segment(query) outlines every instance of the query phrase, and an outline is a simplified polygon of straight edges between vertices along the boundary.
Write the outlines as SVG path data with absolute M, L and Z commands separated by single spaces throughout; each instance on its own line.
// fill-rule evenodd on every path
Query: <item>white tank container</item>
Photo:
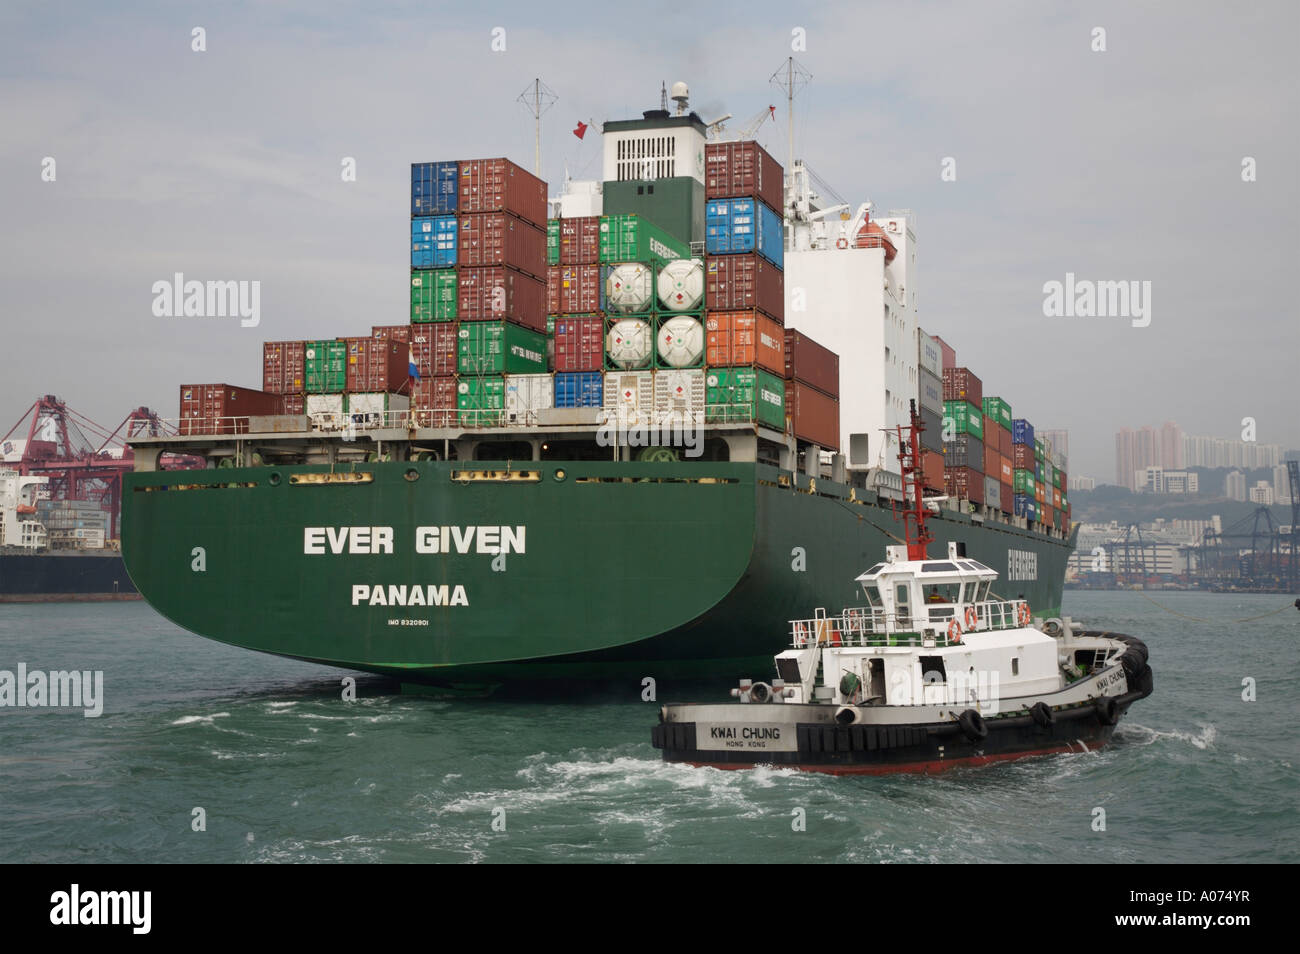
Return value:
M 606 336 L 606 351 L 611 361 L 620 369 L 631 370 L 647 367 L 652 357 L 654 345 L 653 333 L 649 323 L 641 319 L 621 319 L 612 325 Z
M 654 408 L 654 393 L 653 372 L 649 371 L 633 372 L 609 372 L 604 375 L 604 425 L 621 429 L 635 427 L 647 427 L 651 425 Z
M 606 277 L 605 284 L 606 312 L 624 314 L 644 313 L 651 311 L 654 301 L 654 277 L 652 269 L 647 264 L 637 263 L 626 263 L 613 266 Z
M 655 400 L 654 422 L 661 427 L 702 426 L 704 422 L 706 389 L 704 369 L 689 370 L 660 370 L 655 372 L 654 389 Z
M 680 259 L 671 261 L 662 268 L 657 279 L 659 301 L 666 310 L 677 312 L 695 311 L 702 307 L 705 292 L 704 263 L 699 259 Z
M 697 366 L 704 354 L 705 338 L 703 326 L 697 318 L 686 316 L 678 316 L 663 321 L 657 336 L 657 346 L 659 357 L 663 363 L 673 368 L 685 368 Z

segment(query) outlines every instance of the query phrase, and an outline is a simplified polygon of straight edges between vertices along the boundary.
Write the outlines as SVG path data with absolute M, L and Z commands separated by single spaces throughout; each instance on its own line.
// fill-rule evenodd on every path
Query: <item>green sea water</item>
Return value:
M 1139 636 L 1149 645 L 1156 692 L 1134 706 L 1107 748 L 952 771 L 942 776 L 834 777 L 766 769 L 728 772 L 663 764 L 648 741 L 658 705 L 643 701 L 640 682 L 598 699 L 533 701 L 436 699 L 400 695 L 386 681 L 356 675 L 356 701 L 344 700 L 344 672 L 225 647 L 181 631 L 142 603 L 0 605 L 0 670 L 102 670 L 104 714 L 86 719 L 79 709 L 0 708 L 0 862 L 730 862 L 758 858 L 798 862 L 1300 862 L 1299 784 L 1300 613 L 1290 609 L 1257 621 L 1230 622 L 1280 609 L 1291 597 L 1170 593 L 1149 595 L 1169 610 L 1212 622 L 1184 620 L 1136 593 L 1068 592 L 1065 612 L 1089 625 Z M 1253 680 L 1255 701 L 1243 700 L 1243 680 Z

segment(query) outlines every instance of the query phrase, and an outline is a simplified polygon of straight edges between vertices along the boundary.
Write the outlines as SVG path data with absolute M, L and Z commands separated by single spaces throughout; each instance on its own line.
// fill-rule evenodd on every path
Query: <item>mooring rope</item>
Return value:
M 1224 620 L 1218 620 L 1187 615 L 1160 604 L 1148 596 L 1141 590 L 1136 590 L 1137 593 L 1159 608 L 1171 614 L 1191 621 L 1204 622 L 1224 622 L 1237 623 L 1257 620 L 1277 615 L 1295 606 L 1295 603 L 1289 603 L 1278 609 L 1269 613 L 1249 617 Z

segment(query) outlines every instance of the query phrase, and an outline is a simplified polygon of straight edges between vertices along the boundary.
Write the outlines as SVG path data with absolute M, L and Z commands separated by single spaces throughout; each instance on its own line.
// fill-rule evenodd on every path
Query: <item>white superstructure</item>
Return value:
M 17 470 L 0 470 L 0 546 L 19 547 L 32 550 L 43 549 L 48 543 L 46 528 L 38 521 L 29 517 L 35 513 L 37 501 L 48 495 L 47 485 L 49 477 L 21 476 Z

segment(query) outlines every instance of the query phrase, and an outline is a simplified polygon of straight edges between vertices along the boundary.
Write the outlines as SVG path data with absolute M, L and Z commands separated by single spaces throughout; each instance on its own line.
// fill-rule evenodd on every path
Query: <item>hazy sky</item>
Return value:
M 656 4 L 631 14 L 614 5 L 259 2 L 92 4 L 7 0 L 0 10 L 0 434 L 40 393 L 55 393 L 110 429 L 140 403 L 174 418 L 180 381 L 260 385 L 260 341 L 367 333 L 370 326 L 408 321 L 409 163 L 504 154 L 531 168 L 534 126 L 517 96 L 538 75 L 560 96 L 543 120 L 543 173 L 556 193 L 566 165 L 576 177 L 599 177 L 599 136 L 573 137 L 575 122 L 627 118 L 656 105 L 661 81 L 687 80 L 701 115 L 731 112 L 741 121 L 774 102 L 780 119 L 758 138 L 785 161 L 785 107 L 769 78 L 791 52 L 791 30 L 806 30 L 807 49 L 794 54 L 814 77 L 796 101 L 797 152 L 844 197 L 916 212 L 921 325 L 955 345 L 960 360 L 1037 426 L 1070 429 L 1073 472 L 1114 480 L 1113 435 L 1117 428 L 1175 420 L 1188 432 L 1237 437 L 1244 416 L 1257 418 L 1259 441 L 1300 449 L 1296 370 L 1300 323 L 1292 292 L 1300 237 L 1296 42 L 1300 4 L 1118 3 Z M 152 285 L 178 271 L 190 278 L 261 281 L 261 321 L 154 318 Z M 1070 272 L 1080 279 L 1151 282 L 1151 324 L 1139 329 L 1123 318 L 1045 318 L 1043 285 Z M 342 158 L 356 158 L 357 182 L 341 181 Z M 940 180 L 943 157 L 956 159 L 956 182 Z M 1257 161 L 1257 182 L 1242 182 L 1243 157 Z M 206 52 L 191 50 L 193 28 L 206 30 Z M 43 158 L 55 158 L 56 181 L 42 181 Z M 1105 52 L 1093 52 L 1095 27 L 1105 29 Z M 505 51 L 492 50 L 495 27 L 504 28 Z

